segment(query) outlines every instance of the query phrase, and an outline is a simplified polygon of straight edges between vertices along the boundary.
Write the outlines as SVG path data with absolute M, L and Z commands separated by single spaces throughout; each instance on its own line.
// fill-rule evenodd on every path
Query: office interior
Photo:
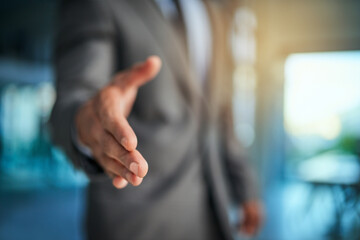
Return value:
M 247 0 L 243 0 L 236 12 L 232 27 L 231 44 L 236 65 L 234 75 L 234 106 L 236 135 L 251 157 L 251 164 L 255 170 L 266 212 L 266 217 L 260 232 L 254 239 L 263 240 L 321 240 L 360 239 L 360 71 L 360 2 L 356 0 Z M 47 122 L 56 97 L 54 84 L 53 51 L 59 0 L 14 0 L 2 2 L 0 6 L 0 239 L 84 239 L 83 231 L 86 187 L 88 180 L 83 173 L 74 169 L 60 148 L 52 144 Z

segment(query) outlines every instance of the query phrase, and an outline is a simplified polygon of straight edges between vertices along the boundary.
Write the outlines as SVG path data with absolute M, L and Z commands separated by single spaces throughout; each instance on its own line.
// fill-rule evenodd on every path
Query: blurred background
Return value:
M 234 75 L 235 88 L 234 103 L 237 136 L 253 157 L 252 163 L 260 180 L 261 192 L 266 208 L 266 221 L 257 240 L 285 240 L 360 239 L 360 117 L 360 1 L 354 0 L 261 0 L 251 1 L 241 1 L 241 7 L 237 10 L 232 28 L 231 43 L 237 66 Z M 46 124 L 55 99 L 52 53 L 58 5 L 58 0 L 2 0 L 0 4 L 0 239 L 8 240 L 17 239 L 83 239 L 82 229 L 85 200 L 86 177 L 71 166 L 61 150 L 52 145 Z

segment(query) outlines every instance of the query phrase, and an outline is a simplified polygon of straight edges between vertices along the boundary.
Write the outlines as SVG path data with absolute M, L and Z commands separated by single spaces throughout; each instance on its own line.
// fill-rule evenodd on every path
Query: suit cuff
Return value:
M 235 189 L 233 191 L 234 198 L 235 202 L 240 204 L 244 203 L 248 201 L 255 200 L 259 198 L 259 194 L 257 189 L 258 188 L 254 185 L 245 187 L 244 186 L 240 187 L 235 187 Z
M 76 131 L 75 126 L 76 125 L 72 124 L 71 129 L 71 135 L 72 141 L 74 145 L 77 149 L 78 151 L 84 155 L 89 158 L 93 158 L 93 155 L 91 149 L 85 145 L 80 142 L 78 135 Z

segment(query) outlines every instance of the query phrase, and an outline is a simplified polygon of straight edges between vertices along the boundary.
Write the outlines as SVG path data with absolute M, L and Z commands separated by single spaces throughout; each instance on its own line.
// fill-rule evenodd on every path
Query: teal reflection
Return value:
M 86 177 L 72 167 L 61 150 L 51 144 L 50 135 L 47 127 L 47 123 L 55 98 L 55 91 L 52 82 L 52 70 L 50 64 L 32 63 L 10 59 L 2 59 L 0 62 L 0 148 L 1 153 L 0 164 L 0 190 L 24 190 L 54 187 L 82 186 L 86 184 Z

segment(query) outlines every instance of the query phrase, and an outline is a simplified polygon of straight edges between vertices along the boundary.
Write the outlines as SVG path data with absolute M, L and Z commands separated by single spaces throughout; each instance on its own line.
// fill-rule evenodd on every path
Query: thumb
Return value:
M 114 80 L 114 84 L 124 89 L 132 87 L 139 87 L 143 85 L 154 78 L 157 75 L 161 68 L 162 63 L 160 58 L 157 56 L 150 56 L 144 62 L 136 64 L 130 69 L 125 72 L 119 74 L 115 76 Z

